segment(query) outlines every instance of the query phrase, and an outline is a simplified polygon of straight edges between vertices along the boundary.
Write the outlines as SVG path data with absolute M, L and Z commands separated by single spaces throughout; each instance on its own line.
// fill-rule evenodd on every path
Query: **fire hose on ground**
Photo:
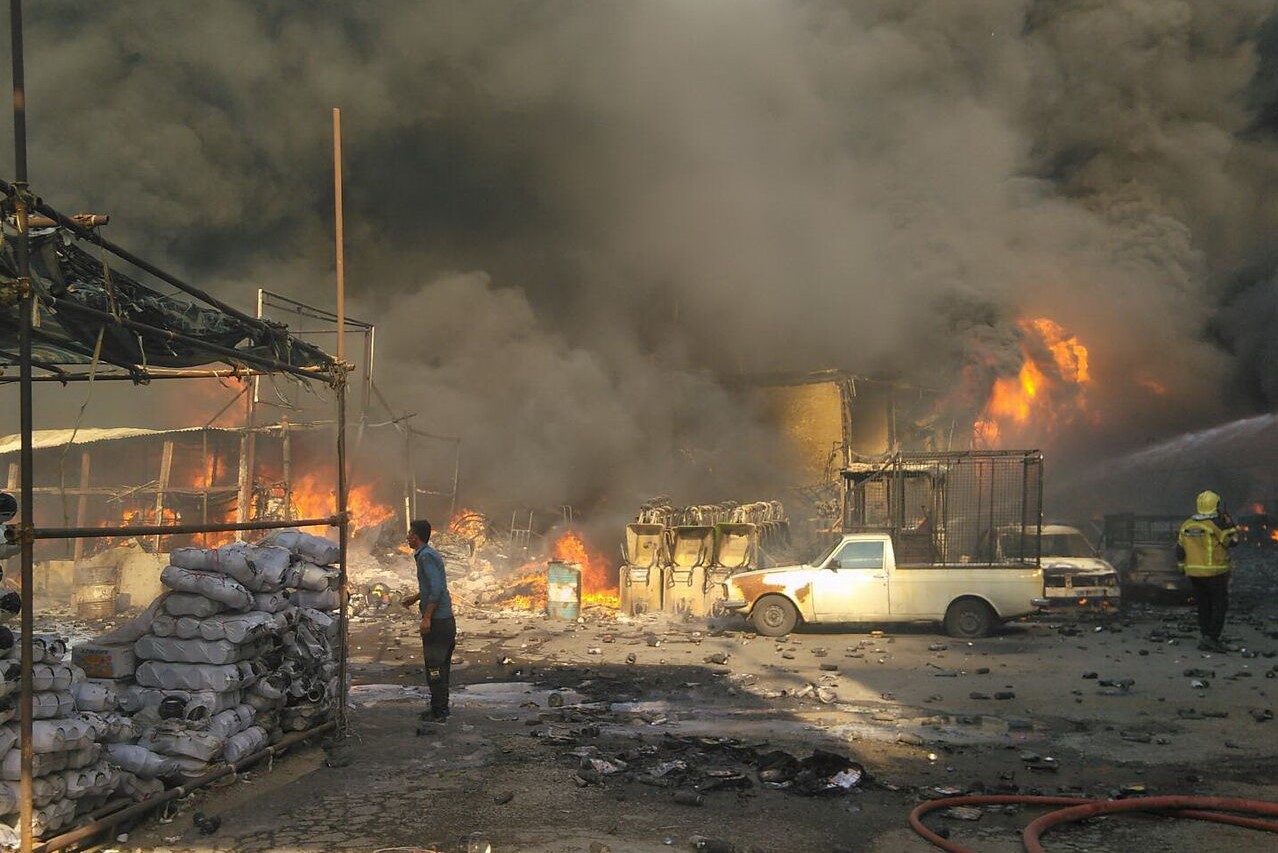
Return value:
M 1108 815 L 1132 812 L 1149 812 L 1163 816 L 1211 821 L 1258 830 L 1278 833 L 1278 821 L 1269 821 L 1243 815 L 1261 815 L 1278 817 L 1278 803 L 1256 800 L 1202 796 L 1182 796 L 1176 795 L 1106 800 L 1070 797 L 1019 795 L 973 795 L 930 800 L 919 805 L 910 813 L 909 822 L 914 831 L 936 847 L 951 853 L 976 853 L 943 837 L 924 826 L 922 817 L 933 810 L 958 806 L 1013 805 L 1063 806 L 1038 818 L 1027 825 L 1022 834 L 1022 842 L 1027 853 L 1045 853 L 1040 838 L 1047 830 L 1058 825 Z

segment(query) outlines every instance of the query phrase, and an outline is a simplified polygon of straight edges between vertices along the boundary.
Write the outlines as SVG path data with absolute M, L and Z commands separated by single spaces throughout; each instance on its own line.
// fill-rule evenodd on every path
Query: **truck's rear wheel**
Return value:
M 764 636 L 774 637 L 783 636 L 791 632 L 798 623 L 798 613 L 792 602 L 780 595 L 766 595 L 759 599 L 752 610 L 751 621 L 757 633 Z
M 995 613 L 986 602 L 973 598 L 965 598 L 953 602 L 947 610 L 944 621 L 944 627 L 947 634 L 954 637 L 967 639 L 984 637 L 992 631 L 997 621 Z

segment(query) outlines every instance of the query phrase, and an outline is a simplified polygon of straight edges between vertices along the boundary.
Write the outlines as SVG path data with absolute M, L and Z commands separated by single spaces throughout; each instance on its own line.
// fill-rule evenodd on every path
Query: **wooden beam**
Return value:
M 163 445 L 159 484 L 156 492 L 155 509 L 155 517 L 157 525 L 164 523 L 163 519 L 164 497 L 169 484 L 173 458 L 174 444 L 173 440 L 166 440 Z M 157 554 L 160 549 L 161 536 L 157 534 L 154 539 L 154 549 Z
M 87 450 L 81 453 L 79 487 L 77 500 L 76 527 L 86 527 L 86 519 L 89 481 L 90 477 L 90 454 Z M 81 560 L 83 556 L 84 540 L 77 538 L 74 542 L 73 553 L 73 560 L 77 562 Z

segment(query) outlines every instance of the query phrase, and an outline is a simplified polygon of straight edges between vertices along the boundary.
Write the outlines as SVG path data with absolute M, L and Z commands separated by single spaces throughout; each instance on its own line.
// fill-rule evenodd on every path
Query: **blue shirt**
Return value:
M 454 618 L 450 595 L 448 590 L 443 556 L 428 545 L 422 545 L 414 553 L 420 597 L 419 604 L 419 611 L 424 612 L 427 604 L 433 602 L 437 605 L 433 615 L 435 619 Z

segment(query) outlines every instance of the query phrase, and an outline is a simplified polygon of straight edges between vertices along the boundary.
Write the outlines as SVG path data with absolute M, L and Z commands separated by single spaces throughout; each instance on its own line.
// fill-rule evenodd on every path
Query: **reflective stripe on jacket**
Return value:
M 1207 577 L 1219 575 L 1230 571 L 1232 563 L 1227 547 L 1237 541 L 1238 533 L 1236 527 L 1223 529 L 1218 526 L 1215 519 L 1203 519 L 1191 518 L 1182 524 L 1177 541 L 1185 553 L 1185 557 L 1179 566 L 1188 577 Z

